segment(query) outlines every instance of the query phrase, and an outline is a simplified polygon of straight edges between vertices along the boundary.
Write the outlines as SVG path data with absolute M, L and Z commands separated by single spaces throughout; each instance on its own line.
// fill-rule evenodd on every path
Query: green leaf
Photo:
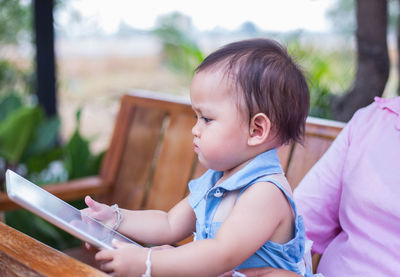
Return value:
M 20 108 L 21 108 L 22 104 L 21 98 L 16 95 L 17 94 L 11 93 L 10 93 L 1 100 L 0 105 L 0 122 L 7 118 L 7 116 L 16 110 Z
M 58 160 L 62 160 L 64 156 L 64 150 L 60 147 L 56 148 L 52 148 L 45 152 L 41 152 L 40 154 L 34 155 L 29 156 L 24 162 L 27 168 L 29 173 L 40 172 L 48 167 L 51 162 Z
M 66 158 L 65 165 L 67 170 L 69 174 L 70 179 L 73 179 L 85 176 L 88 174 L 85 174 L 90 158 L 89 142 L 83 138 L 77 130 L 76 130 L 67 145 L 65 149 L 66 153 Z
M 0 155 L 10 162 L 14 164 L 19 163 L 22 156 L 24 152 L 27 148 L 28 144 L 31 139 L 35 129 L 38 123 L 42 120 L 43 116 L 43 112 L 40 108 L 36 107 L 25 107 L 15 111 L 6 118 L 0 125 Z
M 73 179 L 96 174 L 98 172 L 104 152 L 96 156 L 92 155 L 89 146 L 90 142 L 81 135 L 79 131 L 80 126 L 81 110 L 76 113 L 76 126 L 77 126 L 73 135 L 68 143 L 65 148 L 65 167 L 68 171 L 69 179 Z
M 29 144 L 25 153 L 22 159 L 23 161 L 31 156 L 37 155 L 45 152 L 55 147 L 57 143 L 60 124 L 60 120 L 56 116 L 51 118 L 47 118 L 40 122 L 39 126 L 34 130 L 33 139 Z
M 97 155 L 93 156 L 92 155 L 88 165 L 86 175 L 87 173 L 87 176 L 91 175 L 95 175 L 99 173 L 100 168 L 102 160 L 105 154 L 105 151 Z

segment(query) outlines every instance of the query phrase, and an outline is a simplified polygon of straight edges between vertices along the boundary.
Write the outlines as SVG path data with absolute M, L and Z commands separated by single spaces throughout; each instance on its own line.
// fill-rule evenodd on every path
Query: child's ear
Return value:
M 258 113 L 251 118 L 249 130 L 248 144 L 251 146 L 255 146 L 264 143 L 268 137 L 270 133 L 271 127 L 271 123 L 268 117 L 263 113 Z

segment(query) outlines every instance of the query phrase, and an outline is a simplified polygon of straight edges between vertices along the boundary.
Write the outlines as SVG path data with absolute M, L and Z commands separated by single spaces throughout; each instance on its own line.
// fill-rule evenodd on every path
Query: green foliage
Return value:
M 22 106 L 21 98 L 14 94 L 7 95 L 9 96 L 4 97 L 0 103 L 0 122 L 2 122 L 8 115 Z
M 1 111 L 0 116 L 0 158 L 4 160 L 7 167 L 16 169 L 20 165 L 24 164 L 29 173 L 42 170 L 47 167 L 51 161 L 42 158 L 49 155 L 53 151 L 57 144 L 60 122 L 58 118 L 46 118 L 41 107 L 24 105 L 22 100 L 15 94 L 9 94 L 2 98 L 0 102 Z M 3 176 L 5 172 L 0 172 Z M 53 158 L 59 158 L 58 155 Z
M 310 115 L 315 117 L 332 118 L 332 114 L 330 108 L 330 102 L 332 94 L 342 93 L 349 87 L 353 79 L 354 74 L 355 56 L 353 51 L 349 48 L 344 47 L 339 50 L 333 47 L 314 47 L 312 44 L 308 45 L 301 43 L 301 33 L 290 34 L 286 39 L 289 51 L 299 62 L 305 71 L 310 89 Z M 171 68 L 180 73 L 185 73 L 189 81 L 192 77 L 193 71 L 197 65 L 201 63 L 204 57 L 195 40 L 191 36 L 194 32 L 189 18 L 177 12 L 163 16 L 159 19 L 157 28 L 153 32 L 161 39 L 163 46 L 164 61 Z M 332 8 L 330 16 L 333 18 L 340 17 L 344 14 L 349 14 L 354 12 L 354 1 L 350 0 L 341 0 Z M 246 23 L 241 28 L 251 31 L 257 31 L 256 26 Z M 353 15 L 349 20 L 355 20 Z
M 4 188 L 4 174 L 8 168 L 12 169 L 23 175 L 28 179 L 38 184 L 53 183 L 90 175 L 97 174 L 103 154 L 93 155 L 89 148 L 90 142 L 82 137 L 79 131 L 79 118 L 77 118 L 77 127 L 71 139 L 64 145 L 60 145 L 59 137 L 60 121 L 58 117 L 46 117 L 43 109 L 35 104 L 33 94 L 33 73 L 29 70 L 22 70 L 12 62 L 1 58 L 0 63 L 0 190 Z M 5 212 L 6 223 L 11 226 L 55 248 L 62 249 L 80 244 L 79 240 L 29 212 L 25 210 Z M 17 44 L 23 41 L 30 41 L 30 31 L 32 27 L 32 11 L 30 2 L 19 0 L 0 0 L 0 45 Z M 83 208 L 83 201 L 78 201 L 71 204 L 79 208 Z M 60 6 L 62 1 L 56 1 L 56 6 Z
M 5 220 L 8 225 L 14 228 L 23 232 L 28 235 L 37 239 L 42 242 L 55 248 L 61 250 L 67 249 L 81 245 L 81 241 L 68 233 L 48 222 L 26 210 L 17 210 L 13 211 L 5 212 Z M 79 209 L 83 209 L 85 206 L 83 199 L 69 203 L 73 206 Z
M 0 126 L 0 156 L 1 156 L 12 164 L 16 164 L 21 161 L 22 156 L 28 147 L 30 141 L 31 141 L 34 131 L 42 117 L 41 110 L 35 107 L 25 107 L 17 110 L 13 112 L 4 120 Z
M 12 94 L 22 94 L 26 95 L 32 92 L 33 84 L 33 74 L 29 70 L 25 71 L 20 69 L 15 65 L 11 62 L 6 60 L 0 60 L 0 97 L 5 95 Z
M 157 27 L 153 32 L 162 41 L 163 47 L 164 62 L 171 68 L 179 73 L 183 73 L 189 79 L 192 77 L 193 71 L 198 64 L 204 59 L 204 57 L 195 40 L 191 38 L 189 34 L 194 32 L 189 17 L 185 16 L 178 12 L 175 12 L 159 18 Z
M 48 245 L 61 250 L 80 245 L 80 241 L 46 221 L 26 210 L 14 210 L 16 211 L 5 212 L 5 218 L 7 225 L 19 230 L 30 236 L 35 238 Z
M 80 109 L 77 113 L 76 118 L 77 126 L 74 133 L 65 148 L 65 165 L 67 170 L 69 174 L 70 179 L 73 179 L 96 174 L 99 168 L 103 154 L 97 155 L 92 154 L 89 148 L 89 141 L 82 137 L 79 131 L 80 121 L 80 116 L 81 112 Z
M 16 43 L 22 32 L 28 36 L 29 31 L 31 27 L 32 18 L 31 14 L 30 5 L 23 4 L 24 1 L 18 0 L 0 0 L 0 43 Z
M 349 50 L 343 49 L 341 51 L 317 49 L 311 46 L 307 46 L 301 45 L 298 38 L 288 40 L 288 46 L 289 52 L 295 57 L 302 66 L 306 74 L 310 91 L 310 115 L 312 116 L 332 119 L 332 114 L 330 108 L 330 103 L 331 95 L 344 91 L 350 85 L 354 75 L 354 62 L 355 58 L 353 53 Z
M 103 154 L 93 155 L 89 148 L 90 142 L 84 138 L 79 131 L 80 119 L 78 115 L 76 122 L 77 127 L 74 133 L 65 146 L 60 146 L 58 140 L 60 121 L 57 117 L 47 119 L 41 107 L 25 105 L 22 100 L 16 94 L 11 94 L 0 99 L 1 110 L 0 115 L 0 159 L 3 165 L 0 169 L 0 182 L 3 183 L 5 170 L 9 168 L 16 170 L 32 181 L 38 184 L 51 183 L 97 174 Z M 5 212 L 7 224 L 47 244 L 59 249 L 71 247 L 78 244 L 79 240 L 25 210 Z M 74 205 L 82 206 L 82 201 L 77 201 Z

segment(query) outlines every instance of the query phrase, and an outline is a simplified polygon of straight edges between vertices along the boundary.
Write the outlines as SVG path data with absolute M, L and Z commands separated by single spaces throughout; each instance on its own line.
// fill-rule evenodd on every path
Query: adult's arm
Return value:
M 302 180 L 297 188 L 294 192 L 294 196 L 299 213 L 303 216 L 306 228 L 307 237 L 313 241 L 313 252 L 319 253 L 323 253 L 327 246 L 340 231 L 339 219 L 339 209 L 343 180 L 343 171 L 346 166 L 347 154 L 351 143 L 353 130 L 358 126 L 359 111 L 358 111 L 334 141 L 331 146 L 321 158 L 311 169 Z

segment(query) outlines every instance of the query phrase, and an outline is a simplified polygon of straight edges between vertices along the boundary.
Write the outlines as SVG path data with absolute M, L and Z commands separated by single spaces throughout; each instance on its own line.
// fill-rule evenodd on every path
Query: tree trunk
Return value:
M 34 16 L 35 37 L 36 49 L 36 93 L 39 103 L 43 108 L 48 116 L 52 116 L 57 115 L 56 86 L 54 39 L 53 14 L 54 0 L 33 0 Z
M 382 95 L 389 75 L 390 66 L 387 43 L 387 18 L 388 16 L 386 0 L 356 0 L 356 7 L 357 29 L 356 35 L 357 47 L 357 69 L 355 79 L 352 87 L 349 92 L 340 97 L 333 97 L 331 100 L 331 107 L 334 118 L 341 121 L 348 121 L 352 116 L 356 110 L 371 103 L 374 97 Z

